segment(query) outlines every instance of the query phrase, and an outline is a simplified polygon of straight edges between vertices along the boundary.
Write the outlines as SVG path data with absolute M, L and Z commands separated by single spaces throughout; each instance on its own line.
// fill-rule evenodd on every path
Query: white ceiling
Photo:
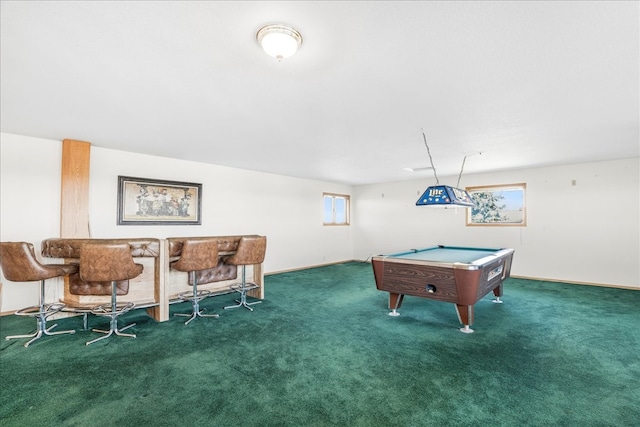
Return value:
M 433 171 L 409 172 L 402 169 L 430 166 L 422 134 L 424 130 L 439 177 L 457 178 L 464 156 L 482 152 L 466 159 L 465 173 L 634 157 L 640 156 L 639 106 L 640 16 L 639 2 L 513 2 L 323 1 L 309 2 L 113 2 L 41 2 L 1 1 L 1 131 L 58 140 L 69 138 L 91 142 L 95 146 L 355 185 L 418 178 L 434 181 Z M 303 33 L 303 48 L 294 56 L 279 63 L 261 50 L 254 37 L 258 29 L 269 23 L 288 23 Z

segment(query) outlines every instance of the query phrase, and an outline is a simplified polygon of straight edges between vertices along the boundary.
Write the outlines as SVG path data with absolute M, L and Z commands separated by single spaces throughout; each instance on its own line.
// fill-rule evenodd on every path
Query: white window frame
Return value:
M 492 207 L 492 218 L 474 217 L 474 215 L 481 207 L 467 208 L 466 225 L 469 226 L 512 227 L 516 226 L 523 227 L 527 226 L 526 197 L 526 183 L 511 184 L 491 185 L 465 188 L 475 202 L 478 203 L 477 197 L 489 197 Z M 522 199 L 519 204 L 510 207 L 511 212 L 501 199 L 505 199 L 502 194 L 509 191 L 516 191 L 522 193 Z
M 345 194 L 329 193 L 325 192 L 323 195 L 323 225 L 328 226 L 350 226 L 350 196 Z M 345 203 L 345 213 L 344 211 L 345 222 L 336 222 L 336 199 L 344 199 Z M 332 221 L 328 222 L 325 221 L 324 212 L 325 200 L 329 197 L 332 201 Z

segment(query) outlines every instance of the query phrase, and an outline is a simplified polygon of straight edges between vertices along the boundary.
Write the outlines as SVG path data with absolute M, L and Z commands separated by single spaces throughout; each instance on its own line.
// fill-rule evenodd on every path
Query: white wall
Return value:
M 264 265 L 265 272 L 279 271 L 326 263 L 353 259 L 351 236 L 351 229 L 347 227 L 326 227 L 322 226 L 323 202 L 322 193 L 326 191 L 350 194 L 351 186 L 294 178 L 259 172 L 91 147 L 90 208 L 89 209 L 92 238 L 128 237 L 155 237 L 160 238 L 190 236 L 254 234 L 267 235 L 268 247 Z M 202 225 L 135 225 L 117 226 L 117 185 L 118 175 L 167 180 L 202 183 Z
M 58 236 L 60 227 L 61 142 L 27 137 L 18 137 L 0 133 L 0 241 L 26 241 L 34 243 L 36 254 L 40 248 L 40 241 L 47 237 Z M 0 313 L 37 304 L 39 296 L 39 283 L 12 283 L 5 280 L 3 275 L 0 291 Z M 52 290 L 58 287 L 53 285 Z
M 105 149 L 93 146 L 91 150 L 89 211 L 91 236 L 97 238 L 136 237 L 154 237 L 159 238 L 187 236 L 259 234 L 268 236 L 267 253 L 263 268 L 267 273 L 353 259 L 352 227 L 326 227 L 322 225 L 323 203 L 322 192 L 350 194 L 350 186 L 217 166 Z M 39 252 L 41 240 L 59 236 L 60 222 L 61 142 L 2 133 L 0 141 L 2 164 L 1 174 L 2 192 L 0 202 L 0 241 L 31 241 Z M 202 225 L 143 226 L 117 226 L 117 193 L 118 175 L 202 183 Z M 6 312 L 37 303 L 38 293 L 37 283 L 26 285 L 7 281 L 3 279 L 3 285 L 0 312 Z M 60 292 L 59 287 L 52 286 L 47 298 L 53 298 Z
M 415 201 L 433 180 L 429 175 L 417 180 L 354 187 L 185 161 L 104 149 L 94 146 L 91 151 L 90 202 L 90 225 L 92 237 L 158 237 L 214 235 L 261 234 L 269 236 L 264 268 L 267 273 L 353 259 L 366 259 L 372 255 L 437 244 L 512 248 L 516 250 L 512 271 L 514 275 L 557 280 L 640 287 L 640 158 L 463 176 L 462 186 L 505 184 L 523 182 L 527 184 L 527 227 L 465 227 L 465 209 L 435 209 L 415 206 Z M 39 249 L 42 239 L 59 236 L 61 161 L 61 142 L 2 133 L 0 137 L 0 241 L 30 241 Z M 203 183 L 201 226 L 117 226 L 117 175 Z M 322 227 L 322 195 L 324 191 L 352 195 L 352 225 L 348 227 Z M 2 277 L 0 312 L 6 312 L 37 303 L 38 284 L 20 284 L 7 281 Z M 457 177 L 443 177 L 441 183 L 455 184 Z M 60 283 L 47 298 L 56 298 Z
M 363 259 L 372 255 L 428 246 L 436 244 L 489 247 L 507 247 L 515 249 L 512 275 L 567 281 L 604 284 L 640 288 L 640 217 L 639 158 L 622 160 L 517 170 L 463 176 L 460 186 L 472 186 L 526 183 L 527 227 L 469 227 L 465 225 L 465 209 L 441 209 L 415 206 L 415 202 L 426 187 L 433 184 L 433 177 L 426 175 L 424 179 L 393 183 L 359 186 L 354 188 L 354 256 Z M 455 186 L 457 177 L 446 177 L 439 182 Z

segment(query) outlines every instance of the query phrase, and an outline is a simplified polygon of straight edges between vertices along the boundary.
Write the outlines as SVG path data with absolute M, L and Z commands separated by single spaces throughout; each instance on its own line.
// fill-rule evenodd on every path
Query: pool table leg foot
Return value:
M 504 302 L 499 298 L 501 297 L 497 297 L 493 300 L 492 301 L 493 303 L 497 303 L 500 304 Z
M 464 333 L 472 333 L 475 331 L 468 326 L 470 325 L 464 325 L 464 327 L 459 329 L 461 330 L 460 331 Z
M 396 309 L 393 309 L 392 311 L 387 314 L 390 316 L 398 316 L 401 314 L 397 312 Z

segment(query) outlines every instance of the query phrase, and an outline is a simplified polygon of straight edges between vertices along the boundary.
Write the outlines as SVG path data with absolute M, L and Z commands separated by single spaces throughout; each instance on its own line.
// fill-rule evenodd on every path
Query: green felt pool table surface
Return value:
M 434 246 L 432 247 L 402 252 L 386 255 L 389 257 L 406 259 L 450 263 L 472 263 L 488 256 L 496 254 L 501 249 L 485 248 L 474 248 L 447 246 Z

